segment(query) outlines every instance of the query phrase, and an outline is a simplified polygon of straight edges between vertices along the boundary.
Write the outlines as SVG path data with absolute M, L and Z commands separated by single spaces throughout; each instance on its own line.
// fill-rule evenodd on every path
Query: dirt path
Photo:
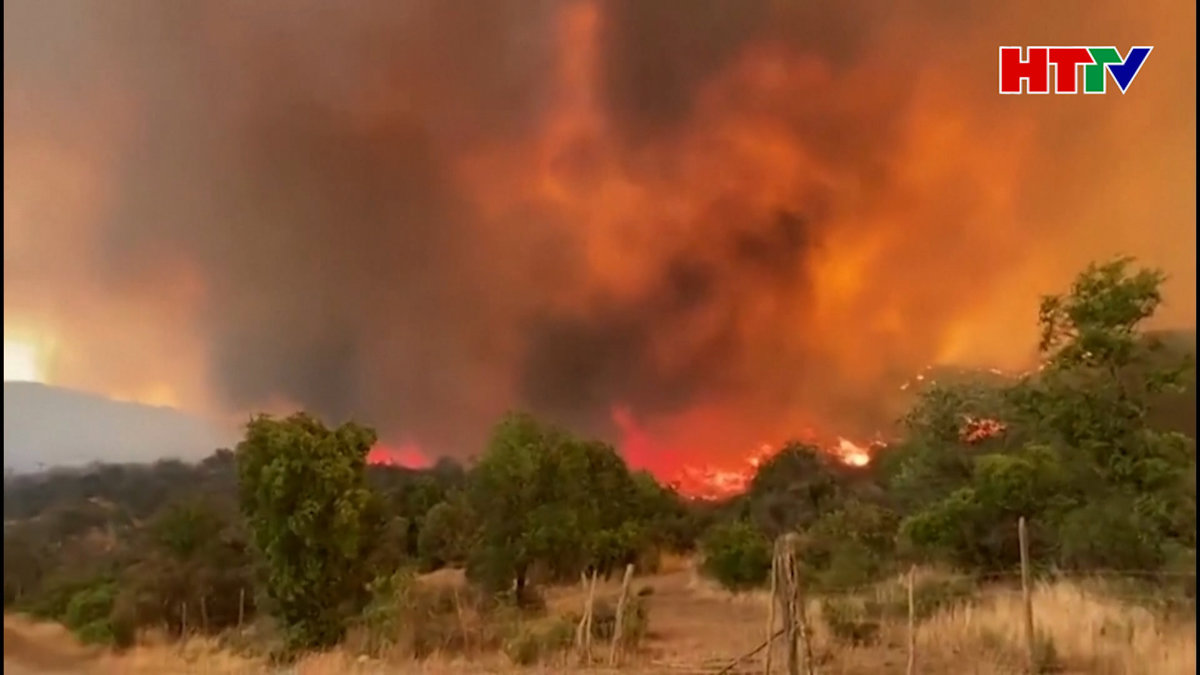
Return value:
M 73 645 L 71 641 L 52 635 L 50 631 L 31 625 L 27 628 L 18 624 L 19 620 L 5 617 L 3 648 L 3 665 L 5 674 L 28 675 L 80 675 L 90 655 Z
M 687 672 L 687 666 L 725 665 L 734 655 L 746 652 L 763 639 L 765 600 L 752 594 L 736 598 L 700 585 L 691 570 L 678 569 L 638 579 L 634 588 L 644 590 L 652 619 L 642 653 L 624 670 L 630 674 Z M 187 658 L 178 650 L 144 645 L 120 656 L 81 646 L 61 625 L 34 622 L 19 616 L 5 616 L 4 672 L 19 675 L 106 675 L 110 673 L 160 675 L 168 672 L 177 675 L 187 672 L 234 674 L 270 672 L 262 664 L 238 663 L 227 653 L 196 653 Z M 317 675 L 354 672 L 419 672 L 425 675 L 476 672 L 514 672 L 511 666 L 484 669 L 482 664 L 415 664 L 347 668 L 344 662 L 324 664 L 309 663 L 293 672 Z M 584 603 L 583 591 L 577 585 L 550 589 L 546 600 L 554 612 L 578 611 Z M 597 595 L 613 603 L 619 591 L 619 580 L 613 579 L 598 588 Z M 442 583 L 462 583 L 460 571 L 441 573 Z M 555 672 L 523 669 L 526 673 Z
M 50 623 L 36 623 L 19 616 L 4 616 L 4 672 L 20 675 L 79 675 L 85 673 L 89 663 L 96 657 L 96 651 L 78 644 L 64 628 Z

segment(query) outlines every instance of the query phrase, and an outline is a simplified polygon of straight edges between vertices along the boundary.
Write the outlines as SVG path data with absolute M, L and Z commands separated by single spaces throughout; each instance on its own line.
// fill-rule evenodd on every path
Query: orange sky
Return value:
M 774 1 L 639 4 L 630 0 L 494 4 L 469 14 L 432 2 L 360 3 L 333 15 L 318 1 L 101 5 L 56 0 L 5 5 L 5 339 L 35 345 L 47 380 L 57 384 L 220 415 L 302 406 L 333 416 L 354 414 L 379 426 L 386 441 L 464 456 L 475 451 L 488 426 L 507 408 L 528 407 L 580 430 L 620 439 L 613 409 L 626 410 L 650 438 L 706 460 L 739 454 L 816 426 L 863 437 L 897 413 L 891 392 L 915 370 L 934 362 L 1021 367 L 1034 347 L 1037 297 L 1061 289 L 1090 260 L 1128 253 L 1171 274 L 1160 324 L 1189 327 L 1195 323 L 1195 4 L 1019 1 L 980 10 L 954 4 L 851 2 L 829 7 Z M 1099 96 L 999 96 L 995 89 L 998 44 L 1153 44 L 1155 49 L 1128 93 Z

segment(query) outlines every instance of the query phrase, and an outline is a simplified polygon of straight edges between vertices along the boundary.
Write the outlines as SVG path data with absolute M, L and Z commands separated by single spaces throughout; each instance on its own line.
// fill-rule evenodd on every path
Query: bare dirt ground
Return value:
M 55 626 L 44 626 L 30 623 L 11 617 L 5 617 L 3 648 L 4 653 L 3 672 L 7 675 L 73 675 L 96 655 L 75 645 L 68 635 Z
M 11 616 L 5 618 L 4 672 L 22 675 L 178 674 L 231 675 L 318 675 L 415 673 L 429 675 L 615 672 L 607 668 L 582 669 L 569 657 L 527 669 L 511 665 L 503 655 L 476 660 L 436 656 L 420 662 L 366 660 L 343 649 L 311 656 L 286 669 L 269 667 L 261 661 L 235 656 L 209 640 L 192 640 L 185 644 L 143 644 L 121 655 L 80 647 L 61 626 L 42 624 Z M 1098 597 L 1067 581 L 1037 589 L 1034 601 L 1038 627 L 1054 645 L 1057 673 L 1109 675 L 1182 675 L 1196 672 L 1195 620 L 1167 619 L 1141 608 Z M 634 581 L 634 590 L 649 587 L 650 631 L 641 650 L 627 659 L 620 671 L 629 675 L 715 673 L 762 642 L 766 633 L 767 598 L 762 592 L 733 596 L 698 578 L 691 568 L 682 566 Z M 1023 671 L 1023 604 L 1019 592 L 992 588 L 975 605 L 942 612 L 921 623 L 917 635 L 917 672 L 923 675 L 998 675 Z M 882 624 L 877 641 L 866 647 L 853 647 L 833 638 L 815 603 L 812 612 L 819 675 L 886 675 L 906 672 L 908 628 L 905 621 L 890 620 Z M 577 586 L 548 590 L 547 606 L 553 613 L 577 612 L 583 604 L 583 591 Z M 762 673 L 762 659 L 757 657 L 731 672 Z M 428 579 L 432 583 L 461 583 L 461 577 L 450 571 Z M 597 589 L 600 597 L 616 597 L 618 581 Z M 783 672 L 782 650 L 775 651 L 773 672 Z

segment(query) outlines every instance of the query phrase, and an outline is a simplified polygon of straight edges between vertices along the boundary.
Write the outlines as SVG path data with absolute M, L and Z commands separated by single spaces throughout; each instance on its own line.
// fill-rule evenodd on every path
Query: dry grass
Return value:
M 313 675 L 396 673 L 446 674 L 461 673 L 541 673 L 582 672 L 567 655 L 557 655 L 535 667 L 519 668 L 499 652 L 467 657 L 437 653 L 425 659 L 366 659 L 345 648 L 309 656 L 288 669 L 271 668 L 261 659 L 232 655 L 215 641 L 196 639 L 179 646 L 150 640 L 121 655 L 101 654 L 79 647 L 62 628 L 5 617 L 5 656 L 42 671 L 69 667 L 71 673 L 130 673 L 231 675 L 273 673 Z M 1060 582 L 1038 588 L 1034 600 L 1035 622 L 1053 647 L 1058 672 L 1104 675 L 1172 675 L 1196 672 L 1195 617 L 1171 619 L 1091 592 L 1075 583 Z M 710 673 L 761 643 L 765 636 L 767 599 L 764 593 L 729 594 L 695 575 L 692 567 L 675 563 L 667 572 L 635 580 L 634 590 L 649 588 L 650 632 L 643 649 L 628 660 L 623 673 Z M 924 675 L 986 675 L 1020 672 L 1023 654 L 1022 600 L 1018 590 L 996 587 L 985 590 L 971 603 L 939 611 L 918 626 L 918 672 Z M 874 641 L 865 646 L 851 646 L 834 634 L 819 599 L 810 603 L 820 675 L 872 675 L 905 672 L 907 635 L 905 619 L 894 612 L 884 614 Z M 578 585 L 547 590 L 546 599 L 550 615 L 580 611 L 584 595 Z M 616 597 L 620 583 L 615 579 L 598 587 L 598 597 Z M 462 581 L 451 573 L 441 573 L 437 585 L 456 585 Z M 873 592 L 895 598 L 897 583 Z M 775 662 L 782 673 L 782 652 L 777 650 Z M 761 660 L 747 668 L 761 670 Z
M 1187 620 L 1155 614 L 1148 610 L 1103 597 L 1071 581 L 1037 587 L 1034 598 L 1035 627 L 1052 643 L 1057 666 L 1066 672 L 1110 675 L 1172 675 L 1196 672 L 1196 629 L 1194 616 Z M 1023 639 L 1023 601 L 1019 592 L 1008 590 L 992 590 L 983 602 L 937 615 L 923 625 L 918 635 L 918 653 L 924 655 L 929 667 L 949 669 L 968 663 L 981 664 L 977 670 L 963 670 L 959 672 L 998 673 L 1015 672 L 1021 662 Z

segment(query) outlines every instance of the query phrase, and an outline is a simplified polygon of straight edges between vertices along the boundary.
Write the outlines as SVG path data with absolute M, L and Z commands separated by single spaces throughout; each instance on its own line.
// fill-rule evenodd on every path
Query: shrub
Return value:
M 969 603 L 974 599 L 977 589 L 972 579 L 927 577 L 918 579 L 914 586 L 914 616 L 917 621 L 922 621 L 944 610 Z M 884 614 L 891 618 L 906 619 L 908 615 L 907 585 L 898 581 L 881 588 L 879 596 Z
M 772 555 L 771 547 L 766 537 L 749 523 L 739 521 L 717 525 L 710 530 L 702 544 L 704 559 L 702 569 L 705 574 L 715 579 L 723 586 L 734 591 L 740 591 L 762 585 L 769 575 Z
M 975 596 L 977 590 L 972 580 L 968 579 L 941 579 L 931 578 L 916 582 L 914 586 L 914 615 L 917 620 L 924 620 L 944 610 L 971 602 Z M 907 600 L 905 600 L 905 609 L 903 613 L 907 614 Z
M 822 617 L 836 640 L 854 646 L 866 646 L 877 642 L 880 626 L 879 618 L 881 607 L 876 601 L 855 601 L 851 599 L 839 599 L 829 598 L 822 601 Z
M 103 582 L 96 585 L 88 587 L 77 592 L 72 596 L 66 607 L 63 617 L 63 623 L 72 630 L 77 632 L 92 624 L 99 622 L 107 623 L 108 617 L 112 612 L 117 589 L 115 583 L 109 582 Z M 92 633 L 97 632 L 93 628 Z
M 83 644 L 103 644 L 122 648 L 133 646 L 136 626 L 135 616 L 124 606 L 117 602 L 118 588 L 115 582 L 104 580 L 94 581 L 76 590 L 59 613 L 60 620 Z M 61 601 L 61 594 L 48 599 L 55 603 Z
M 135 642 L 137 625 L 136 616 L 118 602 L 113 608 L 107 620 L 110 630 L 111 644 L 118 649 L 125 649 L 133 646 Z
M 518 628 L 514 635 L 504 642 L 503 650 L 513 663 L 519 665 L 531 665 L 539 662 L 554 654 L 560 653 L 570 647 L 574 641 L 575 624 L 566 618 L 558 618 L 541 627 L 525 626 Z
M 529 649 L 520 645 L 524 619 L 537 614 L 479 590 L 422 584 L 409 569 L 379 578 L 370 584 L 371 599 L 355 622 L 348 641 L 350 648 L 371 656 L 380 656 L 386 653 L 422 658 L 437 652 L 460 653 L 498 649 Z
M 635 646 L 646 636 L 649 624 L 649 614 L 647 605 L 642 596 L 635 595 L 627 598 L 624 610 L 621 643 L 627 646 Z M 616 627 L 616 613 L 615 606 L 606 601 L 597 599 L 593 608 L 591 631 L 594 639 L 605 642 L 611 641 Z M 572 625 L 577 625 L 581 617 L 577 615 L 570 615 L 569 620 Z
M 68 606 L 76 594 L 98 583 L 98 580 L 93 578 L 55 577 L 48 581 L 40 592 L 35 595 L 28 595 L 20 607 L 36 618 L 60 621 L 65 617 Z

